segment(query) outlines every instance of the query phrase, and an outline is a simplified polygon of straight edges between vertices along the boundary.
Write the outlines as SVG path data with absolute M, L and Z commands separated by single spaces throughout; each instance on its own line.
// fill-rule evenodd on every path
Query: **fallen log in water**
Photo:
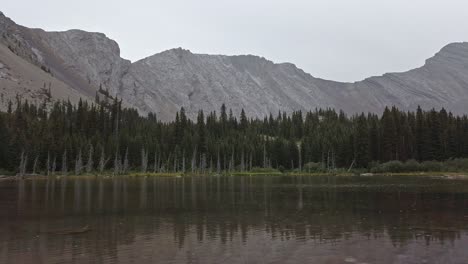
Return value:
M 51 234 L 60 235 L 72 235 L 85 233 L 91 231 L 91 229 L 88 224 L 86 226 L 76 229 L 64 229 L 60 230 L 48 231 L 47 233 Z
M 412 230 L 416 230 L 430 232 L 458 232 L 458 230 L 450 228 L 440 227 L 431 228 L 431 227 L 411 227 L 408 229 Z

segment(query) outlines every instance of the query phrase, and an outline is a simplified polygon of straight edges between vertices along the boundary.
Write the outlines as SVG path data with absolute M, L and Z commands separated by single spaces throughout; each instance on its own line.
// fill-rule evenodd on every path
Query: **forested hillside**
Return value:
M 337 168 L 366 168 L 373 164 L 394 160 L 440 161 L 468 156 L 468 116 L 455 116 L 443 110 L 422 111 L 419 107 L 415 112 L 404 112 L 396 108 L 386 109 L 382 115 L 372 114 L 363 114 L 351 116 L 332 110 L 317 110 L 305 113 L 295 112 L 291 115 L 280 113 L 260 119 L 248 119 L 244 112 L 233 113 L 223 105 L 219 112 L 204 113 L 200 110 L 196 122 L 188 119 L 182 107 L 173 122 L 161 122 L 156 115 L 150 113 L 147 117 L 140 116 L 136 110 L 123 108 L 120 101 L 104 102 L 98 100 L 93 104 L 81 100 L 76 106 L 69 102 L 56 103 L 50 110 L 45 105 L 39 106 L 19 101 L 9 104 L 8 112 L 0 113 L 0 168 L 6 172 L 42 173 L 55 171 L 65 173 L 102 172 L 124 173 L 129 171 L 160 172 L 190 172 L 247 171 L 255 167 L 272 168 L 283 170 L 304 170 L 315 166 L 327 171 Z

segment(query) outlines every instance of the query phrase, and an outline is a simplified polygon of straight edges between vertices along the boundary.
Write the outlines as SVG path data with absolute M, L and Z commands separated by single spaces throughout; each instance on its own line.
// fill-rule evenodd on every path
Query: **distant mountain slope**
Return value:
M 121 95 L 143 111 L 157 111 L 163 116 L 169 116 L 183 105 L 189 113 L 194 113 L 200 108 L 208 110 L 218 110 L 223 101 L 238 114 L 243 107 L 249 115 L 262 116 L 281 111 L 306 110 L 330 107 L 350 112 L 358 112 L 365 111 L 380 112 L 387 106 L 395 105 L 402 109 L 415 109 L 419 104 L 424 108 L 445 108 L 458 113 L 468 113 L 468 43 L 455 43 L 447 46 L 426 62 L 423 67 L 403 73 L 393 73 L 371 78 L 355 83 L 342 83 L 318 79 L 287 63 L 275 64 L 263 58 L 252 56 L 229 56 L 193 54 L 186 50 L 178 49 L 166 51 L 133 63 L 127 74 L 123 76 Z
M 262 117 L 271 113 L 275 114 L 280 111 L 306 110 L 329 107 L 340 109 L 351 113 L 364 111 L 381 112 L 385 106 L 395 105 L 403 109 L 414 109 L 419 105 L 425 108 L 443 107 L 458 113 L 468 113 L 468 43 L 454 43 L 445 47 L 433 57 L 427 60 L 423 67 L 402 73 L 393 73 L 371 78 L 355 83 L 341 83 L 316 78 L 289 63 L 276 64 L 263 58 L 250 55 L 236 56 L 194 54 L 189 51 L 181 49 L 168 50 L 133 63 L 121 58 L 118 44 L 101 33 L 92 33 L 79 30 L 71 30 L 63 32 L 47 32 L 40 29 L 30 29 L 18 25 L 0 13 L 0 22 L 1 44 L 13 51 L 17 56 L 46 71 L 50 71 L 53 76 L 81 95 L 92 97 L 99 88 L 122 98 L 126 105 L 136 107 L 141 113 L 156 112 L 161 119 L 168 120 L 174 118 L 175 113 L 181 106 L 185 108 L 189 116 L 194 117 L 199 109 L 207 111 L 218 111 L 223 102 L 237 114 L 243 107 L 248 115 Z M 9 95 L 14 94 L 15 86 L 7 86 L 3 87 L 10 90 Z
M 251 116 L 263 116 L 272 113 L 276 114 L 280 109 L 288 111 L 332 106 L 336 104 L 317 84 L 317 79 L 290 64 L 275 64 L 263 58 L 252 56 L 229 56 L 197 55 L 182 49 L 174 49 L 153 56 L 134 63 L 123 79 L 122 96 L 144 111 L 150 111 L 156 108 L 162 116 L 169 116 L 182 106 L 190 113 L 195 113 L 200 108 L 211 110 L 219 110 L 224 102 L 238 114 L 242 108 Z
M 57 100 L 69 100 L 73 103 L 77 103 L 80 98 L 90 99 L 63 82 L 55 78 L 50 74 L 27 61 L 17 56 L 6 47 L 0 44 L 0 110 L 5 111 L 7 108 L 9 99 L 15 100 L 17 96 L 24 100 L 28 100 L 29 102 L 39 104 L 45 101 L 50 102 Z

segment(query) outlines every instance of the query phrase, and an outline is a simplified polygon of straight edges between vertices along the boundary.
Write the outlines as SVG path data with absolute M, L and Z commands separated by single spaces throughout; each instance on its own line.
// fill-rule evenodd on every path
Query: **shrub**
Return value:
M 425 161 L 421 163 L 421 171 L 430 172 L 436 172 L 441 171 L 443 170 L 443 166 L 441 162 L 435 161 Z
M 15 174 L 14 172 L 5 170 L 0 168 L 0 175 L 2 175 L 11 176 Z
M 250 172 L 255 173 L 278 173 L 278 170 L 271 168 L 267 168 L 253 167 Z
M 303 166 L 303 171 L 308 172 L 321 172 L 323 171 L 323 167 L 321 163 L 309 162 Z
M 418 161 L 414 160 L 409 160 L 405 162 L 404 167 L 404 171 L 407 172 L 416 172 L 421 171 L 420 163 Z
M 450 171 L 468 171 L 468 158 L 458 158 L 456 159 L 452 159 L 448 160 L 444 163 L 445 167 L 444 169 Z
M 280 165 L 278 168 L 279 171 L 283 173 L 285 170 L 284 166 Z
M 404 166 L 402 162 L 400 161 L 389 161 L 389 162 L 382 164 L 384 172 L 389 172 L 396 173 L 401 172 L 404 170 Z

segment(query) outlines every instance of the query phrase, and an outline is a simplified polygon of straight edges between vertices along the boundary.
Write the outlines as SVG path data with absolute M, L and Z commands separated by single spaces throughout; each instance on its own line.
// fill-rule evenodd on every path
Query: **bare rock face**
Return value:
M 454 43 L 448 45 L 433 57 L 427 60 L 423 67 L 406 72 L 386 74 L 382 76 L 370 78 L 356 84 L 352 87 L 353 93 L 352 100 L 357 103 L 367 101 L 371 103 L 375 108 L 380 109 L 389 105 L 395 105 L 403 109 L 408 109 L 413 110 L 419 105 L 424 108 L 439 108 L 443 107 L 457 113 L 468 113 L 468 104 L 466 104 L 468 97 L 468 43 Z M 361 105 L 364 109 L 365 105 Z
M 75 82 L 84 82 L 84 86 L 89 86 L 92 92 L 99 88 L 104 89 L 108 89 L 111 93 L 115 94 L 119 93 L 120 81 L 123 75 L 131 65 L 130 61 L 121 58 L 118 44 L 101 33 L 91 33 L 79 30 L 71 30 L 64 32 L 47 32 L 37 29 L 32 33 L 39 42 L 42 48 L 41 49 L 46 56 L 48 65 L 52 68 L 54 72 L 61 75 L 64 79 L 72 84 Z
M 124 77 L 122 83 L 123 87 L 121 96 L 144 112 L 155 112 L 165 119 L 174 117 L 176 111 L 183 107 L 190 116 L 194 117 L 198 110 L 202 109 L 206 111 L 218 111 L 223 103 L 224 103 L 238 115 L 243 108 L 248 115 L 262 117 L 283 110 L 287 111 L 331 106 L 325 98 L 327 97 L 315 83 L 316 79 L 300 70 L 291 64 L 275 64 L 263 58 L 252 56 L 225 56 L 197 55 L 182 49 L 173 49 L 133 63 L 129 71 Z
M 0 31 L 1 35 L 0 42 L 11 51 L 20 57 L 40 67 L 43 65 L 43 59 L 38 50 L 34 46 L 32 42 L 28 39 L 27 28 L 20 26 L 15 23 L 1 12 L 0 13 Z
M 36 65 L 45 71 L 48 72 L 77 90 L 87 96 L 94 96 L 95 92 L 100 88 L 106 90 L 113 94 L 117 94 L 120 86 L 120 81 L 123 75 L 128 69 L 131 63 L 127 60 L 121 58 L 118 44 L 101 33 L 94 33 L 77 30 L 71 30 L 63 32 L 49 32 L 39 29 L 31 29 L 16 24 L 11 20 L 0 13 L 0 32 L 3 37 L 1 42 L 20 57 Z
M 0 44 L 0 111 L 4 111 L 8 108 L 9 101 L 15 102 L 18 97 L 23 100 L 27 100 L 32 103 L 39 105 L 45 103 L 49 105 L 58 100 L 68 100 L 73 103 L 78 103 L 79 99 L 87 100 L 91 99 L 76 90 L 30 62 L 19 57 L 4 45 Z
M 110 95 L 122 98 L 127 106 L 135 107 L 142 113 L 155 112 L 162 120 L 170 120 L 174 118 L 175 112 L 184 107 L 188 115 L 193 118 L 199 110 L 210 111 L 218 111 L 223 103 L 238 115 L 243 108 L 249 116 L 262 117 L 282 111 L 291 112 L 297 110 L 309 111 L 318 108 L 329 108 L 341 109 L 348 113 L 369 112 L 380 112 L 387 106 L 396 106 L 402 109 L 415 110 L 418 105 L 424 108 L 445 108 L 456 113 L 468 113 L 468 43 L 454 43 L 445 47 L 433 57 L 427 60 L 423 67 L 402 73 L 391 73 L 353 83 L 334 82 L 316 78 L 289 63 L 276 64 L 264 58 L 250 55 L 242 56 L 233 56 L 194 54 L 187 50 L 179 49 L 168 50 L 133 63 L 121 58 L 118 44 L 101 33 L 92 33 L 79 30 L 71 30 L 63 32 L 47 32 L 40 29 L 31 29 L 17 25 L 0 13 L 0 44 L 7 48 L 17 56 L 38 68 L 83 96 L 92 97 L 98 89 L 108 90 Z M 0 71 L 4 79 L 21 75 L 4 68 L 9 65 L 4 66 Z M 2 87 L 10 90 L 15 88 Z
M 445 47 L 432 58 L 428 59 L 423 67 L 403 73 L 391 73 L 354 83 L 342 83 L 318 79 L 287 63 L 277 64 L 256 56 L 230 56 L 193 54 L 189 51 L 181 49 L 170 50 L 133 63 L 122 82 L 121 96 L 130 102 L 143 112 L 156 112 L 164 119 L 174 118 L 174 112 L 183 107 L 193 117 L 199 109 L 210 111 L 219 110 L 223 102 L 237 114 L 244 109 L 248 115 L 260 117 L 280 111 L 310 110 L 316 108 L 330 108 L 341 109 L 348 113 L 371 112 L 381 113 L 386 106 L 396 106 L 402 109 L 415 110 L 419 104 L 422 108 L 445 108 L 457 113 L 468 113 L 468 43 L 454 43 Z

